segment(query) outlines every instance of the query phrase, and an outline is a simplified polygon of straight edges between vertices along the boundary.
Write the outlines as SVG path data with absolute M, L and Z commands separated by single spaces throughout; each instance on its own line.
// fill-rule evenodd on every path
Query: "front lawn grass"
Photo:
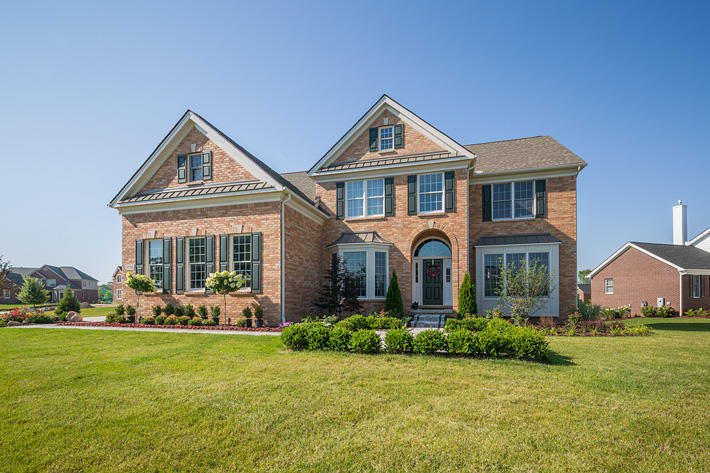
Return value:
M 655 333 L 644 337 L 549 337 L 554 353 L 550 363 L 501 360 L 285 351 L 278 337 L 126 332 L 36 328 L 0 329 L 0 471 L 74 472 L 275 471 L 302 472 L 358 471 L 417 472 L 698 472 L 710 470 L 710 375 L 710 319 L 643 319 Z
M 115 306 L 106 306 L 104 307 L 96 307 L 81 309 L 80 314 L 84 317 L 88 317 L 105 316 L 115 312 Z

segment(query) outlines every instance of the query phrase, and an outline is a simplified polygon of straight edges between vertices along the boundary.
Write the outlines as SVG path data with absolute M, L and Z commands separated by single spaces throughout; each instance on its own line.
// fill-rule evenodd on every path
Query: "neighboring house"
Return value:
M 124 282 L 123 280 L 124 276 L 122 266 L 118 265 L 112 276 L 113 281 L 112 285 L 113 291 L 113 301 L 117 303 L 122 302 L 123 296 L 124 286 Z
M 630 306 L 634 315 L 640 313 L 640 308 L 645 305 L 662 306 L 668 304 L 683 314 L 689 309 L 710 308 L 710 227 L 692 240 L 687 241 L 687 207 L 680 202 L 673 209 L 673 244 L 667 244 L 636 242 L 628 242 L 591 272 L 592 296 L 594 303 L 609 307 Z
M 298 320 L 313 311 L 312 304 L 324 282 L 324 274 L 334 254 L 341 255 L 346 267 L 357 275 L 356 288 L 366 311 L 382 308 L 392 272 L 396 270 L 406 310 L 413 304 L 445 313 L 457 309 L 457 290 L 467 270 L 474 275 L 480 313 L 497 305 L 496 289 L 499 264 L 537 262 L 549 267 L 555 283 L 549 298 L 538 315 L 565 316 L 576 307 L 577 236 L 576 179 L 585 162 L 549 136 L 477 144 L 461 145 L 389 97 L 383 95 L 308 172 L 278 174 L 199 115 L 188 110 L 110 203 L 122 217 L 122 270 L 147 274 L 159 283 L 160 292 L 141 299 L 141 314 L 148 314 L 152 304 L 222 305 L 222 298 L 204 291 L 205 279 L 213 271 L 231 269 L 250 275 L 252 284 L 227 298 L 227 318 L 237 317 L 243 307 L 257 303 L 263 306 L 267 323 Z M 124 302 L 135 305 L 136 295 L 131 291 L 123 293 Z
M 98 298 L 99 302 L 104 303 L 113 303 L 113 297 L 114 291 L 113 286 L 113 282 L 109 282 L 98 286 Z
M 577 293 L 579 300 L 586 303 L 591 301 L 591 283 L 577 283 Z
M 28 275 L 40 279 L 50 294 L 50 302 L 56 302 L 61 299 L 67 287 L 71 288 L 79 301 L 93 303 L 98 301 L 98 281 L 82 271 L 70 266 L 59 266 L 45 265 L 38 268 L 16 267 L 11 268 L 8 277 L 14 284 L 14 288 L 1 294 L 0 304 L 20 304 L 16 297 L 23 284 L 24 277 Z

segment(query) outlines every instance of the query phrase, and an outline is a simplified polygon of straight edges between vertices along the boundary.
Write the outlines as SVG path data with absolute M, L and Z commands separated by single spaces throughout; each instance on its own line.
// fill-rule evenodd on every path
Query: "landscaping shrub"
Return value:
M 146 317 L 144 317 L 140 319 L 140 322 L 143 324 L 149 325 L 153 325 L 155 324 L 155 320 L 154 317 L 150 316 Z
M 177 305 L 174 310 L 174 315 L 176 315 L 178 317 L 184 316 L 185 315 L 185 311 L 183 306 Z
M 392 270 L 392 274 L 386 295 L 385 305 L 384 310 L 396 317 L 401 317 L 404 315 L 403 304 L 401 293 L 398 283 L 396 272 Z
M 631 308 L 628 306 L 620 306 L 622 307 L 617 308 L 617 314 L 618 312 L 620 318 L 629 317 L 631 314 Z
M 50 315 L 46 313 L 37 313 L 28 315 L 27 320 L 34 324 L 46 324 L 55 322 L 60 318 L 55 315 Z
M 374 330 L 366 329 L 361 329 L 354 332 L 351 337 L 351 348 L 353 352 L 362 353 L 377 353 L 380 349 L 380 338 Z
M 533 328 L 529 327 L 514 327 L 510 336 L 511 346 L 511 355 L 521 359 L 541 359 L 545 357 L 549 348 L 549 342 L 545 339 L 544 335 Z
M 354 332 L 355 331 L 363 329 L 373 329 L 378 330 L 395 329 L 403 327 L 403 323 L 401 319 L 394 317 L 382 316 L 373 314 L 368 316 L 364 316 L 360 314 L 356 314 L 346 318 L 337 323 L 336 326 L 340 326 Z
M 281 339 L 286 347 L 292 350 L 303 350 L 308 348 L 308 327 L 304 324 L 293 324 L 284 329 L 281 334 Z
M 467 356 L 476 354 L 479 350 L 477 335 L 472 331 L 465 329 L 459 329 L 449 333 L 446 340 L 449 353 L 459 355 L 463 355 Z
M 478 334 L 478 339 L 480 352 L 485 355 L 497 357 L 511 354 L 512 344 L 509 335 L 511 331 L 507 328 L 497 324 L 492 324 Z M 503 321 L 502 322 L 512 328 L 513 326 L 507 322 Z
M 167 316 L 175 315 L 175 306 L 171 305 L 173 304 L 167 303 L 163 310 L 163 313 Z
M 329 346 L 330 330 L 326 326 L 319 322 L 312 322 L 314 323 L 300 324 L 306 327 L 306 333 L 308 348 L 310 350 L 324 350 L 330 347 Z
M 695 310 L 691 309 L 690 309 L 686 311 L 685 315 L 689 317 L 701 317 L 705 316 L 710 315 L 710 311 L 700 308 Z
M 414 352 L 422 354 L 432 354 L 440 350 L 446 350 L 446 341 L 442 332 L 438 330 L 429 329 L 421 332 L 417 335 L 414 341 Z
M 673 317 L 677 315 L 677 311 L 670 306 L 657 307 L 648 305 L 650 306 L 641 307 L 641 315 L 645 317 L 660 317 L 662 318 Z
M 369 324 L 366 317 L 360 314 L 356 314 L 346 318 L 338 322 L 335 326 L 340 326 L 354 332 L 355 331 L 363 329 L 370 329 Z
M 462 283 L 459 289 L 458 300 L 458 311 L 459 317 L 470 315 L 477 315 L 477 307 L 475 291 L 475 286 L 472 284 L 470 274 L 466 272 Z
M 80 312 L 80 304 L 78 300 L 74 295 L 72 290 L 67 287 L 62 298 L 57 305 L 55 309 L 57 313 L 66 313 L 72 311 L 76 312 Z
M 617 318 L 618 314 L 616 308 L 605 307 L 601 309 L 600 313 L 603 319 L 610 320 Z
M 162 309 L 160 305 L 157 305 L 152 307 L 152 312 L 155 318 L 161 315 L 162 311 Z
M 402 328 L 390 330 L 386 333 L 385 338 L 386 351 L 389 353 L 412 353 L 414 348 L 414 338 L 409 332 Z
M 478 332 L 488 327 L 489 319 L 482 317 L 468 317 L 461 319 L 448 319 L 445 324 L 445 332 L 453 332 L 462 329 L 474 332 Z
M 202 305 L 200 305 L 197 310 L 197 311 L 199 315 L 202 319 L 207 319 L 208 314 L 208 310 L 206 306 Z
M 156 325 L 163 325 L 165 324 L 166 316 L 164 315 L 160 315 L 156 317 L 155 320 Z
M 197 315 L 196 314 L 194 307 L 190 304 L 188 304 L 184 306 L 184 314 L 189 317 L 192 318 L 193 318 Z
M 256 305 L 254 311 L 254 318 L 257 320 L 262 320 L 264 316 L 264 314 L 263 309 L 261 305 Z
M 218 319 L 221 313 L 221 308 L 218 306 L 212 306 L 210 309 L 210 311 L 212 318 L 217 319 Z
M 136 310 L 133 306 L 129 305 L 127 305 L 126 308 L 126 314 L 129 316 L 135 316 L 136 312 Z
M 125 308 L 123 304 L 121 303 L 122 304 L 118 304 L 115 308 L 115 314 L 119 316 L 123 316 L 125 313 Z
M 234 323 L 235 326 L 240 327 L 246 327 L 247 323 L 247 319 L 243 318 L 239 319 Z
M 599 320 L 602 310 L 601 306 L 589 303 L 581 302 L 578 305 L 578 311 L 581 317 L 581 320 Z
M 186 315 L 183 315 L 178 317 L 178 324 L 181 325 L 188 325 L 191 319 L 190 317 Z
M 201 317 L 195 316 L 188 321 L 188 325 L 193 326 L 201 326 L 203 325 Z
M 350 346 L 351 332 L 345 328 L 336 326 L 330 332 L 330 336 L 328 342 L 328 349 L 334 351 L 348 351 Z
M 403 323 L 401 319 L 393 317 L 380 317 L 371 315 L 366 318 L 371 329 L 380 330 L 398 329 L 403 327 Z
M 211 319 L 205 319 L 202 321 L 202 325 L 205 326 L 213 326 L 218 325 L 216 324 L 218 323 Z
M 178 324 L 178 320 L 177 316 L 173 315 L 167 316 L 164 322 L 165 325 L 176 325 Z

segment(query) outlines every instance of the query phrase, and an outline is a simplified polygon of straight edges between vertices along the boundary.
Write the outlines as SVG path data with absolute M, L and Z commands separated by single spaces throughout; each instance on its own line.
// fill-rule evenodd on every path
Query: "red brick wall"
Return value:
M 396 117 L 391 113 L 387 111 L 381 114 L 371 122 L 368 126 L 334 162 L 345 162 L 404 155 L 422 153 L 442 150 L 442 148 L 420 133 L 407 123 Z M 369 152 L 369 127 L 375 127 L 384 126 L 384 118 L 389 118 L 389 125 L 404 123 L 404 147 L 383 152 Z
M 630 248 L 592 277 L 592 301 L 596 304 L 606 307 L 618 307 L 631 304 L 632 314 L 640 314 L 641 303 L 645 301 L 650 305 L 656 306 L 657 297 L 664 297 L 677 311 L 680 305 L 679 294 L 679 274 L 677 270 L 658 260 L 634 248 Z M 604 281 L 611 277 L 614 281 L 614 294 L 605 294 Z
M 141 190 L 151 190 L 186 185 L 178 183 L 177 174 L 177 154 L 190 154 L 191 144 L 197 144 L 197 151 L 212 151 L 212 180 L 204 182 L 211 183 L 227 182 L 254 179 L 254 176 L 250 173 L 240 164 L 200 132 L 193 128 L 181 142 Z
M 470 204 L 469 208 L 471 253 L 470 264 L 471 275 L 475 274 L 475 253 L 473 245 L 481 236 L 490 235 L 530 233 L 549 233 L 561 241 L 559 249 L 559 272 L 560 316 L 564 317 L 576 309 L 577 273 L 576 179 L 573 175 L 547 179 L 547 217 L 522 220 L 482 222 L 482 185 L 474 183 L 470 185 Z
M 290 207 L 286 204 L 285 211 L 285 226 L 284 231 L 285 253 L 285 313 L 288 321 L 299 321 L 306 315 L 315 314 L 313 304 L 325 279 L 321 263 L 324 244 L 321 238 L 323 227 L 319 224 Z
M 324 224 L 322 240 L 324 246 L 337 239 L 342 232 L 367 231 L 376 231 L 385 239 L 395 244 L 389 249 L 389 271 L 396 271 L 406 313 L 409 312 L 412 300 L 412 254 L 416 245 L 429 236 L 440 236 L 450 241 L 452 249 L 452 280 L 454 309 L 457 305 L 457 291 L 467 269 L 468 255 L 467 227 L 467 169 L 459 169 L 455 171 L 456 183 L 456 211 L 437 215 L 410 216 L 407 212 L 407 175 L 394 176 L 395 194 L 395 216 L 358 219 L 337 220 L 333 217 Z M 334 216 L 336 199 L 334 182 L 316 184 L 316 191 L 324 204 Z M 378 310 L 384 306 L 384 300 L 364 301 L 364 312 Z M 325 269 L 331 251 L 324 251 L 322 263 Z
M 222 320 L 231 318 L 232 322 L 241 317 L 241 310 L 248 305 L 261 304 L 265 314 L 265 324 L 276 325 L 280 322 L 280 251 L 281 239 L 279 202 L 260 203 L 147 213 L 122 215 L 122 265 L 126 273 L 128 265 L 135 265 L 135 239 L 143 239 L 173 237 L 172 252 L 172 278 L 173 290 L 171 294 L 157 294 L 142 296 L 140 302 L 140 315 L 149 315 L 151 306 L 158 304 L 162 306 L 168 303 L 185 305 L 190 303 L 195 307 L 202 305 L 220 305 L 222 309 Z M 242 225 L 241 233 L 261 232 L 263 236 L 263 251 L 262 294 L 245 293 L 227 296 L 227 313 L 224 315 L 223 297 L 215 294 L 188 294 L 178 295 L 174 293 L 175 277 L 175 254 L 176 246 L 174 238 L 178 236 L 191 237 L 195 231 L 197 236 L 215 235 L 215 269 L 218 270 L 219 240 L 218 235 L 225 233 L 239 233 L 237 225 Z M 136 296 L 131 289 L 125 289 L 122 303 L 136 306 Z M 185 273 L 187 279 L 187 267 Z
M 697 309 L 699 308 L 710 309 L 710 276 L 702 276 L 703 293 L 703 297 L 699 298 L 695 298 L 691 297 L 691 275 L 683 275 L 683 287 L 682 291 L 683 301 L 683 310 L 684 312 L 689 309 Z
M 113 299 L 114 303 L 123 303 L 123 299 L 117 299 L 117 291 L 121 289 L 124 295 L 125 291 L 124 283 L 123 283 L 125 276 L 124 272 L 117 272 L 113 278 Z M 119 273 L 121 276 L 121 282 L 117 282 Z

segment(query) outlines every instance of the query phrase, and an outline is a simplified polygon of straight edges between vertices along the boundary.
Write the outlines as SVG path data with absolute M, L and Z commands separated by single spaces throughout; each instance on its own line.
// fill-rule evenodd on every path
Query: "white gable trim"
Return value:
M 698 235 L 686 243 L 686 245 L 691 246 L 696 246 L 696 244 L 700 242 L 706 238 L 706 237 L 710 237 L 710 227 Z
M 682 268 L 630 242 L 628 242 L 618 250 L 607 259 L 598 266 L 590 273 L 588 277 L 591 278 L 608 265 L 620 256 L 626 251 L 630 248 L 634 248 L 638 250 L 647 255 L 672 267 L 680 272 L 685 270 L 685 268 Z
M 283 186 L 274 179 L 246 154 L 226 139 L 213 127 L 192 111 L 188 110 L 180 120 L 119 193 L 108 205 L 116 208 L 119 201 L 125 197 L 134 193 L 146 183 L 166 160 L 180 141 L 194 127 L 240 164 L 256 178 L 268 183 L 277 190 L 282 190 Z
M 330 164 L 368 127 L 371 121 L 386 110 L 405 121 L 438 145 L 452 153 L 474 158 L 474 154 L 400 104 L 388 96 L 384 94 L 353 126 L 307 173 L 311 176 L 321 168 Z

